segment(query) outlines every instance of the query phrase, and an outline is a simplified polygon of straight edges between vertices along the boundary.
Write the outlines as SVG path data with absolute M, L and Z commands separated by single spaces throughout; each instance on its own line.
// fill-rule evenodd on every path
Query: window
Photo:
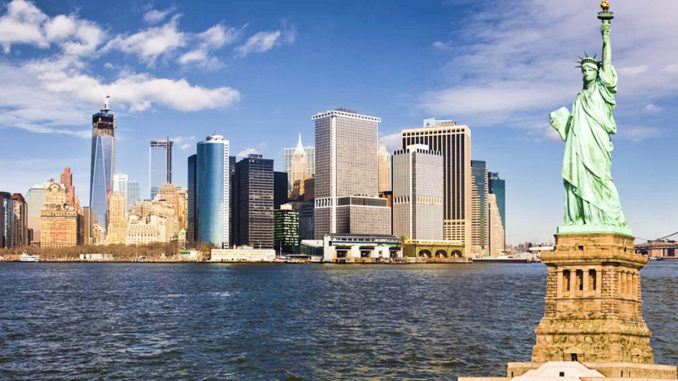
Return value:
M 596 270 L 590 269 L 589 272 L 589 285 L 588 290 L 595 291 L 597 287 Z
M 563 287 L 564 291 L 570 291 L 570 271 L 568 270 L 564 270 L 563 273 Z
M 583 289 L 583 271 L 581 270 L 576 270 L 576 284 L 577 290 L 582 291 Z

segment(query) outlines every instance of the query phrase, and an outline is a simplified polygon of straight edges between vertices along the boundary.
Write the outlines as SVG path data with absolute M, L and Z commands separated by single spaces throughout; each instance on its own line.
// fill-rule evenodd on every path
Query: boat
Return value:
M 515 257 L 511 255 L 502 255 L 495 257 L 485 257 L 473 258 L 473 262 L 490 263 L 527 263 L 531 261 L 526 257 Z
M 37 255 L 31 255 L 24 253 L 22 253 L 20 258 L 20 262 L 39 262 L 39 256 Z

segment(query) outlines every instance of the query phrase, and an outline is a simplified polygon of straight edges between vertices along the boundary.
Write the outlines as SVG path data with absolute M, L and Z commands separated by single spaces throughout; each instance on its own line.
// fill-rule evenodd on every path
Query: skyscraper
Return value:
M 74 246 L 78 244 L 78 211 L 67 204 L 68 195 L 68 191 L 65 185 L 55 182 L 51 182 L 45 190 L 44 208 L 41 212 L 41 231 L 40 248 L 58 248 Z M 100 218 L 100 223 L 105 223 L 106 217 Z
M 274 211 L 274 248 L 278 253 L 289 254 L 295 254 L 299 253 L 299 211 L 293 210 L 291 204 L 283 204 L 280 209 Z
M 488 225 L 489 221 L 489 215 L 487 202 L 488 198 L 488 174 L 485 161 L 471 160 L 472 180 L 472 249 L 477 253 L 486 253 L 489 245 Z
M 197 143 L 197 155 L 189 157 L 189 231 L 193 225 L 195 242 L 209 242 L 221 248 L 228 248 L 230 231 L 229 222 L 230 197 L 229 140 L 224 140 L 222 135 L 209 135 L 205 141 Z M 190 183 L 192 172 L 195 184 L 193 191 Z M 195 204 L 191 210 L 191 203 Z
M 132 180 L 128 182 L 127 209 L 131 209 L 135 202 L 140 201 L 140 190 L 138 181 Z
M 392 190 L 391 177 L 391 158 L 389 153 L 386 148 L 385 144 L 382 139 L 379 144 L 378 153 L 378 192 L 381 193 L 387 192 Z
M 76 200 L 77 196 L 75 192 L 75 189 L 72 182 L 72 174 L 69 167 L 65 167 L 64 172 L 60 176 L 60 181 L 64 186 L 66 190 L 66 195 L 67 199 L 66 200 L 69 207 L 75 208 L 77 203 L 79 206 L 79 201 Z
M 150 199 L 154 198 L 159 188 L 160 187 L 167 182 L 172 183 L 172 159 L 173 141 L 169 139 L 163 140 L 151 140 L 149 150 L 149 183 Z
M 377 117 L 363 115 L 351 110 L 341 108 L 317 114 L 312 117 L 315 122 L 315 138 L 317 154 L 315 189 L 315 238 L 321 239 L 328 234 L 342 233 L 355 234 L 391 234 L 391 213 L 386 199 L 378 198 L 378 174 L 377 151 L 378 124 L 382 121 Z
M 187 234 L 186 238 L 188 243 L 193 244 L 197 242 L 197 223 L 198 225 L 197 216 L 197 180 L 196 176 L 197 168 L 197 154 L 193 154 L 188 157 L 188 165 L 187 169 L 188 173 L 187 183 L 188 191 L 188 211 Z
M 402 130 L 402 145 L 404 149 L 413 144 L 427 144 L 432 151 L 439 151 L 443 154 L 444 166 L 444 196 L 443 200 L 444 214 L 444 240 L 460 240 L 467 249 L 471 241 L 471 154 L 471 131 L 466 125 L 458 125 L 453 121 L 447 121 L 431 119 L 425 119 L 422 128 Z
M 275 171 L 274 174 L 274 209 L 279 209 L 280 205 L 284 204 L 288 202 L 288 178 L 287 173 Z
M 127 226 L 127 213 L 125 197 L 121 192 L 113 192 L 110 196 L 109 203 L 108 226 L 108 232 L 106 238 L 106 244 L 126 244 Z
M 128 175 L 124 174 L 115 174 L 113 178 L 113 192 L 117 192 L 122 194 L 125 200 L 125 209 L 128 210 L 130 206 L 129 201 L 129 186 Z
M 237 244 L 242 245 L 247 245 L 257 248 L 273 248 L 273 236 L 274 222 L 273 218 L 274 198 L 274 181 L 273 160 L 265 159 L 259 154 L 251 154 L 236 164 L 237 204 L 237 221 L 238 231 Z
M 289 182 L 293 186 L 296 181 L 302 181 L 308 177 L 309 177 L 309 173 L 308 168 L 309 165 L 306 152 L 302 144 L 301 137 L 300 133 L 298 143 L 293 154 L 291 162 L 291 179 L 288 179 L 288 184 Z
M 496 195 L 496 200 L 497 208 L 501 218 L 502 225 L 505 234 L 506 230 L 506 223 L 505 200 L 505 180 L 500 178 L 498 172 L 488 172 L 488 187 L 489 193 Z
M 35 243 L 38 244 L 40 240 L 40 214 L 44 206 L 44 194 L 45 188 L 49 185 L 49 181 L 41 184 L 37 184 L 31 187 L 26 193 L 27 211 L 27 227 L 30 233 L 30 238 L 31 244 Z
M 297 147 L 293 148 L 283 148 L 283 171 L 288 174 L 288 185 L 290 188 L 294 185 L 293 172 L 293 159 L 295 154 L 300 155 L 299 151 L 300 149 L 304 151 L 304 155 L 306 162 L 306 173 L 303 178 L 311 177 L 315 175 L 315 147 L 311 146 L 303 147 L 301 140 L 301 135 L 300 133 Z
M 411 145 L 405 150 L 399 150 L 394 153 L 393 160 L 393 234 L 397 236 L 405 236 L 413 240 L 443 240 L 443 155 L 439 152 L 430 151 L 427 145 Z
M 13 201 L 10 193 L 6 192 L 0 192 L 0 248 L 13 248 L 13 237 L 14 215 L 14 201 Z
M 497 205 L 497 199 L 495 194 L 489 193 L 488 196 L 488 216 L 489 220 L 488 227 L 488 231 L 489 243 L 488 252 L 490 256 L 497 256 L 501 255 L 503 250 L 504 250 L 505 244 L 504 238 L 505 234 L 499 211 Z
M 102 234 L 105 234 L 106 228 L 106 218 L 108 207 L 108 196 L 112 190 L 112 179 L 115 172 L 115 130 L 116 128 L 115 117 L 110 111 L 107 97 L 105 105 L 98 113 L 93 114 L 92 121 L 93 128 L 92 133 L 91 165 L 90 176 L 90 224 L 98 224 Z

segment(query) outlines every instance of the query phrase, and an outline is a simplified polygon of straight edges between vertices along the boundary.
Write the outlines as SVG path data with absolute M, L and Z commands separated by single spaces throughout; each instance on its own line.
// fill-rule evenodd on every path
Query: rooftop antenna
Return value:
M 111 97 L 98 83 L 98 82 L 95 81 L 95 83 L 102 93 L 103 97 L 104 96 L 105 101 L 104 108 L 101 110 L 105 112 L 111 111 L 110 110 L 109 105 L 109 101 Z

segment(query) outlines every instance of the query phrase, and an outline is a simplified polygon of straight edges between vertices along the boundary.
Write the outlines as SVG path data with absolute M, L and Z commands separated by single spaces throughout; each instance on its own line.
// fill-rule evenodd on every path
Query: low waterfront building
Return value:
M 447 262 L 458 261 L 464 257 L 464 246 L 461 241 L 439 240 L 408 240 L 403 243 L 404 249 L 404 256 L 407 261 L 412 262 Z
M 323 236 L 323 262 L 331 262 L 342 263 L 360 261 L 370 261 L 375 262 L 401 259 L 403 256 L 402 243 L 396 236 L 390 235 L 348 234 L 332 234 Z
M 274 261 L 276 257 L 276 252 L 272 249 L 256 249 L 249 247 L 242 247 L 244 248 L 230 249 L 211 249 L 211 257 L 210 261 L 215 262 L 265 262 Z
M 658 240 L 654 240 L 639 244 L 634 245 L 635 253 L 646 255 L 650 257 L 666 259 L 676 259 L 677 257 L 676 253 L 678 252 L 678 242 L 674 240 L 664 239 L 660 239 Z

